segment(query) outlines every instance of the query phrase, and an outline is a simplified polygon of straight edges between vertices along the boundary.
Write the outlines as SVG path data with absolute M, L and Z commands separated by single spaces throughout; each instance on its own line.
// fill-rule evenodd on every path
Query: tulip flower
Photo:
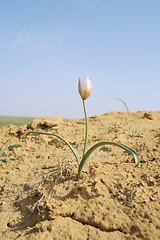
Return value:
M 81 80 L 81 78 L 78 79 L 78 90 L 81 97 L 83 101 L 83 105 L 85 118 L 86 127 L 85 140 L 83 154 L 83 158 L 85 154 L 85 152 L 87 140 L 88 125 L 87 118 L 85 103 L 85 100 L 90 96 L 92 89 L 92 80 L 87 77 L 86 76 L 84 80 Z
M 80 95 L 83 100 L 85 100 L 90 96 L 92 89 L 92 80 L 87 77 L 83 80 L 82 81 L 80 77 L 78 80 L 78 90 Z

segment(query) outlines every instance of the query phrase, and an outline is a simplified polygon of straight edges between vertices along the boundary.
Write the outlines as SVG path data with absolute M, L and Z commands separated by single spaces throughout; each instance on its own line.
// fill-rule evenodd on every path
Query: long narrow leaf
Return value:
M 114 145 L 119 147 L 126 151 L 132 155 L 135 161 L 135 166 L 138 166 L 139 164 L 139 158 L 136 152 L 130 148 L 125 145 L 121 144 L 122 143 L 111 142 L 107 142 L 103 141 L 105 142 L 100 142 L 91 147 L 86 153 L 83 158 L 79 166 L 78 172 L 78 176 L 81 173 L 85 163 L 90 154 L 97 148 L 103 145 Z
M 0 152 L 1 151 L 4 145 L 8 142 L 10 142 L 10 139 L 9 139 L 5 142 L 4 142 L 0 148 Z
M 21 146 L 24 143 L 12 145 L 10 146 L 10 142 L 12 141 L 9 139 L 6 142 L 2 144 L 1 148 L 0 148 L 0 157 L 8 149 L 9 150 Z M 8 144 L 5 146 L 6 143 L 8 143 Z M 9 142 L 9 143 L 8 142 Z M 4 146 L 5 146 L 5 147 Z M 4 147 L 4 148 L 3 147 Z M 3 150 L 2 149 L 3 149 Z
M 124 103 L 122 104 L 124 104 L 126 108 L 128 113 L 129 113 L 129 110 L 126 103 L 121 99 L 119 98 L 114 98 L 110 100 L 118 100 L 122 102 Z
M 0 152 L 0 156 L 9 148 L 10 144 L 9 144 Z
M 69 142 L 65 140 L 65 139 L 58 135 L 57 134 L 47 133 L 35 131 L 32 131 L 28 132 L 25 136 L 25 141 L 26 143 L 26 139 L 28 135 L 32 133 L 39 134 L 47 135 L 54 136 L 60 139 L 64 142 L 65 142 L 66 146 L 67 144 L 69 148 L 70 148 L 74 155 L 76 159 L 78 166 L 80 165 L 80 161 L 75 151 L 72 146 L 68 143 Z
M 22 145 L 23 143 L 19 144 L 17 144 L 9 146 L 8 149 L 9 150 L 14 149 L 12 148 L 16 148 Z

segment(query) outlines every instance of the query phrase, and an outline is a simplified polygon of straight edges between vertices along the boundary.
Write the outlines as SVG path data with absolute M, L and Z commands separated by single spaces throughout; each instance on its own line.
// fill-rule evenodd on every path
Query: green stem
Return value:
M 88 125 L 87 117 L 85 104 L 85 100 L 83 100 L 83 104 L 85 119 L 86 126 L 85 139 L 84 148 L 83 152 L 83 156 L 84 158 L 86 147 L 87 139 Z

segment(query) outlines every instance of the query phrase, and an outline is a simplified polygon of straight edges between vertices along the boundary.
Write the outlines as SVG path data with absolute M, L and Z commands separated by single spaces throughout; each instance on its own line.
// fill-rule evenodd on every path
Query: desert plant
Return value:
M 9 139 L 3 143 L 0 148 L 0 157 L 7 151 L 5 150 L 10 150 L 17 147 L 21 146 L 22 144 L 9 145 L 11 144 L 11 140 Z M 5 159 L 0 159 L 0 161 L 8 161 Z
M 121 143 L 106 141 L 99 142 L 94 145 L 86 152 L 87 135 L 88 129 L 87 115 L 86 113 L 85 100 L 90 96 L 92 89 L 92 80 L 87 77 L 82 81 L 79 77 L 78 84 L 78 90 L 83 102 L 83 107 L 84 111 L 86 128 L 85 135 L 85 139 L 83 152 L 83 156 L 81 162 L 76 152 L 70 144 L 70 143 L 60 136 L 56 134 L 42 132 L 36 131 L 29 131 L 25 136 L 25 142 L 28 135 L 32 133 L 39 134 L 50 135 L 56 137 L 60 139 L 66 144 L 67 144 L 73 153 L 76 159 L 78 166 L 78 175 L 81 173 L 86 162 L 86 161 L 92 152 L 97 148 L 103 145 L 112 145 L 117 146 L 121 148 L 126 151 L 132 155 L 135 161 L 135 166 L 138 166 L 139 162 L 139 158 L 136 152 L 132 149 Z

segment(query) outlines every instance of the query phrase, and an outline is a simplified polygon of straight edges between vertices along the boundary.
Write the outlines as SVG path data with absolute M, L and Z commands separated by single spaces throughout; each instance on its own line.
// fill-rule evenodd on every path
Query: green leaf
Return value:
M 139 158 L 136 152 L 130 148 L 125 145 L 121 144 L 122 143 L 112 142 L 107 142 L 103 141 L 105 142 L 100 142 L 91 147 L 86 153 L 83 158 L 81 162 L 80 163 L 78 171 L 78 176 L 81 173 L 85 163 L 87 159 L 94 150 L 99 147 L 103 145 L 114 145 L 119 147 L 126 151 L 132 155 L 135 161 L 135 166 L 138 166 L 139 164 Z
M 123 103 L 125 106 L 128 113 L 129 113 L 129 110 L 126 103 L 121 99 L 119 98 L 114 98 L 110 100 L 120 100 L 122 103 L 123 101 Z
M 0 148 L 0 157 L 8 149 L 9 150 L 21 146 L 24 143 L 12 145 L 10 146 L 10 142 L 12 141 L 9 139 L 6 142 L 2 144 L 1 148 Z M 6 143 L 8 143 L 8 144 L 5 146 Z M 9 142 L 9 143 L 8 142 Z M 5 147 L 4 146 L 5 146 Z M 4 148 L 3 147 L 4 147 Z M 3 149 L 3 150 L 2 149 Z
M 69 142 L 65 140 L 65 139 L 58 135 L 57 134 L 47 133 L 35 131 L 32 131 L 28 132 L 25 136 L 25 141 L 26 143 L 26 139 L 28 135 L 32 133 L 39 134 L 47 135 L 54 136 L 60 139 L 64 142 L 65 142 L 66 146 L 67 144 L 69 148 L 70 148 L 74 155 L 76 159 L 78 166 L 80 165 L 80 161 L 75 151 L 72 146 L 68 143 Z
M 23 143 L 19 144 L 17 144 L 9 146 L 8 149 L 9 150 L 14 149 L 12 148 L 16 148 L 22 145 Z
M 0 156 L 9 148 L 10 144 L 9 144 L 0 152 Z
M 1 151 L 4 145 L 8 142 L 10 142 L 10 139 L 9 139 L 5 142 L 4 142 L 0 148 L 0 152 Z

